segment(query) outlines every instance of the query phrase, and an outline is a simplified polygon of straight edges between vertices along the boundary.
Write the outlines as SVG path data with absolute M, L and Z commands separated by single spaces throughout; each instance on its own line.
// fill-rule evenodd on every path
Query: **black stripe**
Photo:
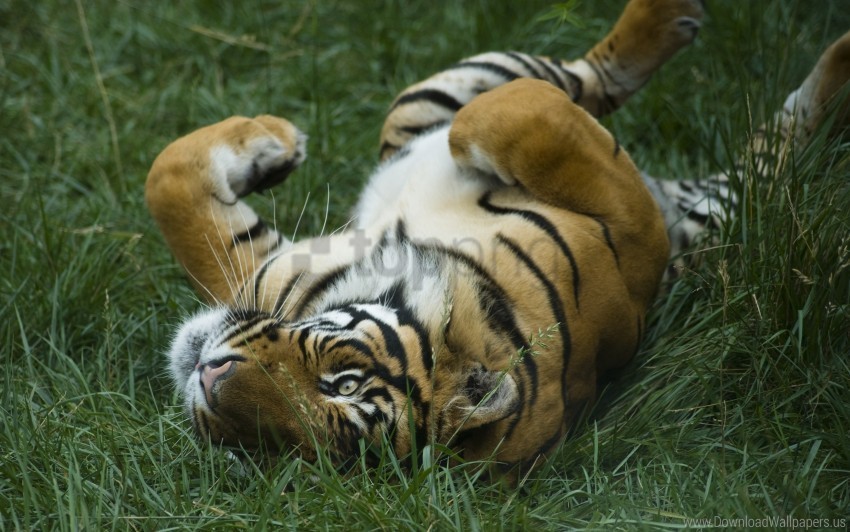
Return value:
M 309 327 L 305 327 L 297 330 L 298 337 L 297 342 L 301 353 L 302 359 L 303 364 L 307 365 L 307 351 L 306 344 L 310 334 L 313 330 Z
M 246 189 L 240 194 L 240 198 L 254 192 L 261 192 L 271 188 L 283 182 L 292 172 L 296 168 L 297 164 L 294 159 L 287 159 L 284 163 L 277 166 L 261 170 L 258 163 L 255 160 L 252 164 L 252 169 L 251 173 L 248 177 Z
M 706 227 L 714 227 L 713 219 L 709 216 L 711 215 L 701 213 L 696 211 L 697 206 L 695 205 L 689 207 L 685 201 L 678 201 L 677 207 L 684 212 L 687 218 L 697 223 Z M 699 201 L 705 201 L 705 198 Z
M 411 242 L 408 237 L 406 227 L 406 223 L 404 219 L 400 218 L 396 225 L 395 231 L 395 235 L 396 239 L 400 242 L 404 242 L 409 243 Z
M 404 288 L 404 282 L 400 280 L 375 298 L 375 303 L 384 306 L 399 310 L 408 308 Z
M 561 390 L 564 414 L 566 414 L 568 402 L 566 383 L 567 370 L 571 353 L 571 338 L 563 304 L 559 297 L 557 289 L 527 254 L 512 240 L 499 233 L 496 238 L 498 242 L 508 248 L 511 253 L 523 263 L 540 282 L 545 289 L 550 306 L 561 336 L 562 346 L 562 355 Z M 563 428 L 559 427 L 558 432 L 563 433 Z
M 607 113 L 612 112 L 619 108 L 619 105 L 613 97 L 607 91 L 604 93 L 605 97 L 605 103 L 606 107 L 605 108 Z
M 507 333 L 515 349 L 520 349 L 526 346 L 526 341 L 517 324 L 511 308 L 507 303 L 509 298 L 502 287 L 486 272 L 480 264 L 456 249 L 444 247 L 432 244 L 411 243 L 421 253 L 429 252 L 445 256 L 454 261 L 468 268 L 472 271 L 479 282 L 476 287 L 479 295 L 486 295 L 486 299 L 478 298 L 482 309 L 488 316 L 488 321 L 492 328 Z
M 470 269 L 476 278 L 475 288 L 479 301 L 479 307 L 486 317 L 488 326 L 493 330 L 504 333 L 511 342 L 514 349 L 518 351 L 527 346 L 527 341 L 516 322 L 515 316 L 509 303 L 510 299 L 503 289 L 483 268 L 480 264 L 456 249 L 448 248 L 432 244 L 412 243 L 420 254 L 428 252 L 444 256 L 453 261 Z M 531 382 L 530 391 L 531 396 L 528 400 L 528 405 L 535 405 L 538 392 L 538 375 L 536 361 L 530 356 L 525 356 L 522 362 Z M 525 398 L 524 385 L 521 379 L 517 383 L 520 389 L 519 396 Z M 520 420 L 518 416 L 514 424 Z
M 237 234 L 232 237 L 231 249 L 236 247 L 236 246 L 245 242 L 250 241 L 267 232 L 268 228 L 262 219 L 258 219 L 254 225 L 247 230 Z
M 254 301 L 256 305 L 259 300 L 259 292 L 261 283 L 263 279 L 267 273 L 271 264 L 271 263 L 275 261 L 270 259 L 265 261 L 258 271 L 254 274 Z
M 294 314 L 296 319 L 301 317 L 309 305 L 321 295 L 331 288 L 337 282 L 348 273 L 349 269 L 354 265 L 346 265 L 329 272 L 311 286 L 303 295 L 297 309 Z
M 643 326 L 642 319 L 639 313 L 636 318 L 636 342 L 634 351 L 631 358 L 633 359 L 637 354 L 640 348 L 643 336 Z
M 548 65 L 546 60 L 535 56 L 531 56 L 531 59 L 544 68 L 547 74 L 546 79 L 559 88 L 567 94 L 572 96 L 555 70 L 553 70 L 551 66 Z
M 529 72 L 531 77 L 538 79 L 544 79 L 544 77 L 532 64 L 528 62 L 525 58 L 530 56 L 516 52 L 507 52 L 506 55 L 507 55 L 523 65 L 524 68 Z
M 558 430 L 538 447 L 530 456 L 530 458 L 521 462 L 519 466 L 521 470 L 526 472 L 530 470 L 535 463 L 548 453 L 550 452 L 561 442 L 565 435 L 565 431 L 561 430 Z
M 599 69 L 597 64 L 589 60 L 585 60 L 586 62 L 595 73 L 603 90 L 604 101 L 599 111 L 599 116 L 604 115 L 616 110 L 619 106 L 610 94 L 607 87 L 606 81 L 601 70 Z
M 233 308 L 228 310 L 224 320 L 228 326 L 237 325 L 241 322 L 249 321 L 256 318 L 269 317 L 267 313 L 257 309 L 241 308 Z
M 567 77 L 572 84 L 570 88 L 575 92 L 571 94 L 573 102 L 577 102 L 583 95 L 583 80 L 573 72 L 562 65 L 562 62 L 558 59 L 552 59 L 552 61 Z
M 441 120 L 422 125 L 414 126 L 402 126 L 397 129 L 411 135 L 415 137 L 425 132 L 429 132 L 436 129 L 448 125 L 448 122 L 445 120 Z
M 390 112 L 400 106 L 410 103 L 423 101 L 424 100 L 436 105 L 440 106 L 455 112 L 459 110 L 462 106 L 460 102 L 450 95 L 443 91 L 438 89 L 423 89 L 404 94 L 399 98 L 395 102 L 392 106 Z
M 344 339 L 334 344 L 328 351 L 329 353 L 339 349 L 348 348 L 352 349 L 370 359 L 374 359 L 373 350 L 365 343 L 356 339 Z
M 352 309 L 348 311 L 357 322 L 367 320 L 377 325 L 382 335 L 384 343 L 388 356 L 399 360 L 402 370 L 402 375 L 406 375 L 409 367 L 408 360 L 408 353 L 396 330 L 390 325 L 381 320 L 367 311 L 363 310 Z
M 400 148 L 393 146 L 392 148 L 396 150 L 394 153 L 389 154 L 390 156 L 385 160 L 386 164 L 393 163 L 405 157 L 411 153 L 410 144 L 406 143 Z M 382 151 L 381 157 L 383 157 L 383 153 Z M 383 143 L 386 145 L 388 143 Z
M 625 85 L 619 82 L 612 76 L 602 60 L 599 57 L 597 52 L 594 58 L 596 60 L 596 64 L 590 61 L 586 61 L 601 79 L 604 88 L 606 85 L 600 73 L 605 73 L 605 77 L 615 85 L 627 92 L 632 92 Z M 607 88 L 605 91 L 606 95 L 608 94 Z
M 363 392 L 362 397 L 365 399 L 370 399 L 381 398 L 388 404 L 392 404 L 393 400 L 392 396 L 386 388 L 382 387 L 373 387 Z M 376 416 L 379 411 L 386 419 L 386 414 L 378 406 L 374 401 L 370 402 L 376 407 L 376 413 L 372 416 Z
M 387 141 L 384 141 L 381 145 L 379 149 L 379 157 L 384 159 L 385 155 L 383 154 L 389 150 L 396 151 L 400 147 Z
M 275 243 L 268 247 L 266 251 L 266 255 L 267 257 L 277 252 L 280 246 L 284 243 L 285 239 L 282 235 L 278 233 Z
M 606 223 L 600 218 L 596 216 L 589 216 L 599 224 L 603 233 L 603 236 L 615 259 L 618 269 L 620 266 L 619 255 L 612 239 L 610 229 Z
M 312 352 L 318 360 L 323 352 L 319 348 L 319 342 L 328 336 L 327 332 L 324 334 L 320 334 L 315 331 L 311 330 L 312 334 Z
M 709 223 L 710 219 L 710 216 L 699 213 L 693 210 L 689 210 L 686 214 L 687 218 L 705 227 L 711 228 L 715 224 Z
M 336 348 L 341 342 L 338 337 L 333 334 L 334 332 L 339 333 L 339 328 L 335 331 L 330 331 L 324 328 L 324 326 L 320 323 L 320 330 L 324 333 L 322 339 L 315 345 L 316 353 L 328 353 Z M 327 348 L 328 344 L 335 341 L 337 342 L 329 349 Z
M 240 335 L 244 333 L 262 321 L 270 318 L 264 314 L 260 314 L 249 319 L 245 322 L 238 325 L 235 330 L 217 344 L 219 345 L 227 344 Z
M 545 217 L 533 211 L 500 207 L 493 205 L 490 201 L 491 192 L 487 192 L 480 198 L 478 203 L 481 208 L 490 213 L 500 215 L 515 215 L 520 216 L 535 225 L 546 233 L 551 238 L 556 242 L 564 256 L 566 257 L 572 269 L 573 291 L 576 309 L 579 305 L 580 275 L 575 257 L 555 226 Z
M 289 282 L 278 295 L 278 297 L 273 308 L 273 315 L 283 319 L 283 315 L 279 315 L 284 304 L 293 290 L 296 284 L 304 272 L 295 272 Z
M 475 286 L 479 301 L 479 307 L 485 315 L 491 329 L 504 332 L 510 340 L 515 350 L 519 350 L 527 346 L 526 340 L 517 326 L 513 312 L 507 302 L 507 296 L 493 285 L 489 283 L 477 283 Z
M 277 330 L 276 332 L 277 323 L 270 323 L 265 326 L 258 332 L 251 335 L 242 340 L 243 343 L 250 343 L 258 339 L 264 337 L 268 337 L 271 341 L 275 341 L 271 338 L 277 336 Z M 233 356 L 228 358 L 234 360 L 240 360 L 240 358 L 243 362 L 246 358 L 239 356 Z M 227 357 L 225 360 L 223 361 L 227 361 Z
M 428 334 L 421 322 L 417 320 L 413 312 L 410 308 L 405 297 L 404 283 L 400 281 L 377 298 L 378 303 L 396 310 L 396 316 L 400 325 L 412 327 L 417 336 L 420 344 L 420 348 L 423 358 L 423 365 L 430 376 L 433 366 L 433 359 L 430 341 Z
M 490 62 L 468 61 L 464 61 L 449 68 L 448 70 L 453 70 L 467 68 L 473 68 L 483 70 L 497 75 L 504 78 L 507 81 L 512 81 L 522 76 L 498 64 Z

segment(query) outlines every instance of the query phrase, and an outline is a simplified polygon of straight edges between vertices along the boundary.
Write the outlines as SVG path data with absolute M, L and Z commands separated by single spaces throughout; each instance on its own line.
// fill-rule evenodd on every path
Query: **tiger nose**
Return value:
M 233 361 L 227 361 L 220 365 L 204 365 L 201 370 L 200 381 L 204 391 L 207 402 L 211 407 L 214 404 L 213 389 L 215 382 L 220 378 L 229 372 L 233 365 Z

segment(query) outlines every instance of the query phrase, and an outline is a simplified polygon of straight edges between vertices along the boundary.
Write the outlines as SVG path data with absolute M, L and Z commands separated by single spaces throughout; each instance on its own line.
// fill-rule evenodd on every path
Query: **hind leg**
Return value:
M 589 114 L 552 85 L 538 80 L 521 79 L 511 82 L 478 97 L 458 112 L 449 132 L 450 151 L 458 166 L 497 177 L 505 183 L 519 185 L 539 200 L 562 209 L 589 216 L 604 224 L 610 231 L 610 240 L 618 255 L 621 273 L 635 301 L 642 309 L 653 298 L 668 257 L 668 246 L 663 220 L 653 199 L 630 158 L 607 130 Z
M 755 131 L 746 151 L 741 157 L 740 165 L 750 165 L 759 175 L 770 175 L 782 169 L 790 153 L 805 146 L 817 129 L 822 126 L 829 126 L 833 132 L 850 125 L 850 31 L 827 48 L 799 88 L 790 93 L 783 106 L 770 121 Z M 674 257 L 693 243 L 706 229 L 720 224 L 733 216 L 738 199 L 730 187 L 727 173 L 718 173 L 703 179 L 689 180 L 658 180 L 644 175 L 644 179 L 662 209 L 667 227 Z M 679 257 L 676 261 L 682 267 L 684 262 Z
M 703 14 L 703 0 L 632 0 L 627 5 L 619 19 L 608 35 L 588 52 L 582 60 L 575 61 L 569 65 L 586 80 L 584 93 L 574 100 L 597 118 L 615 110 L 647 82 L 654 73 L 679 50 L 693 41 L 697 35 Z
M 837 129 L 850 124 L 850 98 L 847 92 L 850 79 L 850 32 L 847 32 L 826 49 L 799 88 L 788 95 L 782 109 L 774 115 L 773 122 L 777 124 L 781 135 L 780 139 L 788 144 L 791 149 L 801 148 L 810 140 L 815 131 L 819 127 L 832 115 L 832 128 Z M 756 131 L 750 149 L 757 158 L 756 166 L 760 171 L 773 157 L 763 161 L 763 156 L 770 156 L 776 153 L 776 164 L 781 167 L 789 150 L 777 150 L 767 137 L 770 132 L 769 127 L 763 127 Z
M 611 32 L 580 59 L 566 62 L 555 59 L 516 52 L 491 52 L 464 59 L 450 68 L 404 90 L 393 103 L 382 130 L 380 156 L 385 160 L 412 139 L 426 130 L 451 122 L 456 112 L 478 95 L 518 78 L 535 78 L 549 82 L 563 91 L 575 102 L 597 117 L 615 110 L 645 83 L 658 68 L 679 50 L 692 42 L 698 31 L 703 12 L 700 0 L 630 0 Z

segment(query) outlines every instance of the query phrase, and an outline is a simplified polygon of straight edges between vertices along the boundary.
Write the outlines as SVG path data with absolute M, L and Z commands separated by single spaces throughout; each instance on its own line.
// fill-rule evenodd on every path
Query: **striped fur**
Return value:
M 737 200 L 724 175 L 673 183 L 641 175 L 613 137 L 593 119 L 620 106 L 664 61 L 693 38 L 701 16 L 700 2 L 688 0 L 632 0 L 610 34 L 580 60 L 565 62 L 513 52 L 477 55 L 404 91 L 393 103 L 382 136 L 382 161 L 363 190 L 349 228 L 333 235 L 289 242 L 240 198 L 284 181 L 305 157 L 305 138 L 290 122 L 274 117 L 232 118 L 178 139 L 159 155 L 147 177 L 147 203 L 173 252 L 211 307 L 180 326 L 169 353 L 172 374 L 198 435 L 233 447 L 279 451 L 296 447 L 309 460 L 323 447 L 341 463 L 357 456 L 362 445 L 389 443 L 401 455 L 432 441 L 450 447 L 463 459 L 493 458 L 506 469 L 523 472 L 551 453 L 595 398 L 597 377 L 628 362 L 639 347 L 647 316 L 671 252 L 687 247 L 706 228 L 727 220 Z M 822 85 L 842 86 L 850 34 L 829 50 L 793 101 L 809 128 L 831 95 L 823 96 Z M 792 143 L 801 141 L 790 128 L 782 131 Z

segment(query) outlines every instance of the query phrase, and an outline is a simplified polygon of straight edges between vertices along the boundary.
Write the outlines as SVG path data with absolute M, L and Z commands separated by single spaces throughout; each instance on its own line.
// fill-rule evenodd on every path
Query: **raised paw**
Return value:
M 305 157 L 305 137 L 290 122 L 269 116 L 253 118 L 234 117 L 195 131 L 171 143 L 155 160 L 146 180 L 145 195 L 148 207 L 174 255 L 183 266 L 202 295 L 212 302 L 233 301 L 237 294 L 236 288 L 243 285 L 256 269 L 284 240 L 277 231 L 269 228 L 251 208 L 238 198 L 254 191 L 264 189 L 282 181 Z
M 252 119 L 243 117 L 232 117 L 221 122 L 197 130 L 173 142 L 156 159 L 149 175 L 147 186 L 148 194 L 156 194 L 160 187 L 167 189 L 174 184 L 183 181 L 191 181 L 224 203 L 235 203 L 237 199 L 255 191 L 265 190 L 283 181 L 306 157 L 306 136 L 286 120 L 266 115 Z
M 635 74 L 648 75 L 680 49 L 689 44 L 696 38 L 704 12 L 701 0 L 631 0 L 626 7 L 609 35 L 611 42 L 603 44 L 611 44 L 620 61 L 627 60 Z
M 233 195 L 238 197 L 268 189 L 282 182 L 306 158 L 306 136 L 286 120 L 268 115 L 262 115 L 252 119 L 234 117 L 212 127 L 218 129 L 219 137 L 218 141 L 210 144 L 209 154 L 211 175 L 215 181 L 224 179 Z
M 585 55 L 585 60 L 592 65 L 600 77 L 601 90 L 617 106 L 648 81 L 652 74 L 678 51 L 696 38 L 704 12 L 701 0 L 630 0 L 611 32 Z M 600 114 L 614 109 L 605 109 Z

